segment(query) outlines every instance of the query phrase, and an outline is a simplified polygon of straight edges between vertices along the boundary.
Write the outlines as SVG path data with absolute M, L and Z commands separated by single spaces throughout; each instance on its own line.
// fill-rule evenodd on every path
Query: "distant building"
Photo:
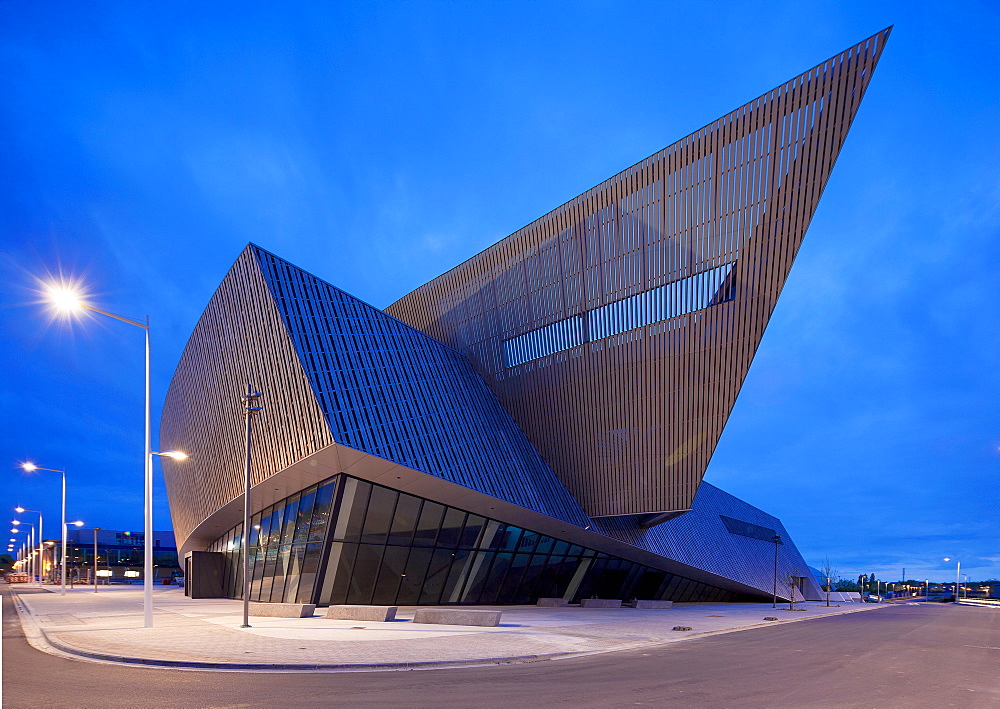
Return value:
M 380 311 L 259 247 L 248 246 L 225 277 L 196 326 L 173 377 L 162 414 L 161 445 L 190 453 L 188 461 L 163 460 L 173 521 L 193 595 L 240 597 L 243 537 L 248 534 L 252 599 L 330 604 L 531 604 L 541 597 L 669 599 L 688 602 L 821 596 L 819 587 L 780 520 L 701 481 L 888 36 L 888 29 L 837 55 L 600 184 Z M 249 530 L 242 529 L 245 446 L 241 395 L 248 385 L 264 394 L 253 445 Z
M 144 550 L 145 534 L 141 532 L 99 529 L 96 533 L 98 563 L 96 567 L 98 578 L 114 583 L 125 582 L 141 582 L 144 565 Z M 70 528 L 67 537 L 67 578 L 84 582 L 93 582 L 95 529 Z M 154 578 L 158 580 L 173 578 L 180 570 L 175 539 L 172 531 L 154 531 L 153 548 Z M 57 582 L 60 575 L 58 564 L 61 553 L 61 540 L 46 540 L 46 578 Z

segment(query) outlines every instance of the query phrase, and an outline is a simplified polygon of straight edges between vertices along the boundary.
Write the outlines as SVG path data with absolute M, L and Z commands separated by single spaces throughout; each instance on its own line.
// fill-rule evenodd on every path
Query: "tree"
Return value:
M 821 570 L 826 579 L 825 589 L 826 593 L 826 606 L 830 607 L 830 599 L 831 583 L 837 579 L 838 571 L 832 567 L 832 564 L 828 556 L 825 556 Z

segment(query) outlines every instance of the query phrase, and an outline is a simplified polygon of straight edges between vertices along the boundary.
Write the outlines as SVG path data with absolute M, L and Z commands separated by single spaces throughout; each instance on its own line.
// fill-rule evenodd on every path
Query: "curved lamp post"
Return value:
M 152 512 L 151 507 L 146 522 L 147 526 L 145 544 L 144 573 L 144 594 L 149 604 L 145 627 L 152 627 L 152 613 L 151 597 L 154 571 L 152 549 Z M 150 486 L 153 466 L 152 464 L 153 456 L 167 457 L 179 461 L 186 460 L 189 456 L 185 453 L 177 450 L 157 451 L 149 450 L 149 457 L 148 468 L 150 475 Z
M 111 313 L 81 302 L 81 294 L 69 288 L 50 285 L 48 289 L 48 299 L 58 309 L 67 313 L 84 310 L 97 313 L 143 329 L 145 334 L 145 412 L 144 467 L 145 494 L 144 507 L 145 535 L 144 544 L 146 577 L 144 581 L 144 627 L 152 627 L 152 580 L 150 576 L 152 572 L 152 547 L 153 487 L 150 412 L 150 355 L 149 320 L 148 315 L 144 323 Z
M 21 464 L 22 469 L 29 473 L 39 471 L 53 472 L 60 473 L 62 477 L 62 499 L 61 503 L 62 509 L 62 527 L 63 531 L 62 542 L 62 556 L 64 560 L 67 552 L 66 526 L 66 474 L 65 469 L 52 469 L 41 467 L 29 461 Z M 65 564 L 63 564 L 60 577 L 61 581 L 61 595 L 65 595 L 66 578 L 65 569 Z

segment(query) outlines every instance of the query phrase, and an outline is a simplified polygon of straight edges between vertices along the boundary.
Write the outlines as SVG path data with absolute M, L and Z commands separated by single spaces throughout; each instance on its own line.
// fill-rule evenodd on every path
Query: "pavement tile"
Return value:
M 773 609 L 770 604 L 738 604 L 704 603 L 676 604 L 670 609 L 622 609 L 541 608 L 534 606 L 488 607 L 504 611 L 500 626 L 491 628 L 413 624 L 414 607 L 400 607 L 396 621 L 386 623 L 326 620 L 321 608 L 313 618 L 250 618 L 251 628 L 242 629 L 242 602 L 230 599 L 185 599 L 182 588 L 154 588 L 154 628 L 142 628 L 142 588 L 138 586 L 111 586 L 94 593 L 92 588 L 68 589 L 66 594 L 14 587 L 31 617 L 22 621 L 36 624 L 51 644 L 71 653 L 111 656 L 121 661 L 258 665 L 263 669 L 278 666 L 340 666 L 363 667 L 502 662 L 516 657 L 521 661 L 628 649 L 654 643 L 673 642 L 697 635 L 807 619 L 829 614 L 874 610 L 879 605 L 845 604 L 828 608 L 821 601 L 796 604 L 797 610 Z M 673 626 L 690 626 L 692 631 L 674 632 Z M 779 616 L 779 622 L 763 620 L 765 616 Z

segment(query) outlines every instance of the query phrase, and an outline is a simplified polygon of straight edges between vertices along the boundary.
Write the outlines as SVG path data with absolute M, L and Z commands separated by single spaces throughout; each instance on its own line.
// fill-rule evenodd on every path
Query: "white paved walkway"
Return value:
M 21 604 L 22 620 L 28 640 L 40 649 L 98 660 L 195 667 L 253 665 L 260 669 L 293 670 L 402 669 L 416 667 L 529 661 L 619 650 L 682 640 L 692 636 L 809 619 L 831 614 L 876 610 L 880 605 L 848 604 L 827 608 L 823 602 L 796 603 L 796 611 L 788 611 L 786 602 L 773 611 L 771 604 L 679 604 L 664 610 L 552 608 L 530 606 L 490 607 L 504 611 L 500 627 L 491 628 L 412 624 L 414 608 L 400 608 L 396 621 L 388 623 L 326 620 L 320 608 L 314 617 L 298 619 L 250 617 L 252 628 L 241 630 L 242 602 L 228 599 L 190 600 L 176 587 L 156 587 L 154 593 L 154 628 L 142 628 L 142 586 L 102 586 L 96 595 L 91 587 L 68 590 L 66 595 L 14 586 Z M 673 631 L 674 626 L 692 627 L 691 631 Z M 770 615 L 779 621 L 764 621 Z

